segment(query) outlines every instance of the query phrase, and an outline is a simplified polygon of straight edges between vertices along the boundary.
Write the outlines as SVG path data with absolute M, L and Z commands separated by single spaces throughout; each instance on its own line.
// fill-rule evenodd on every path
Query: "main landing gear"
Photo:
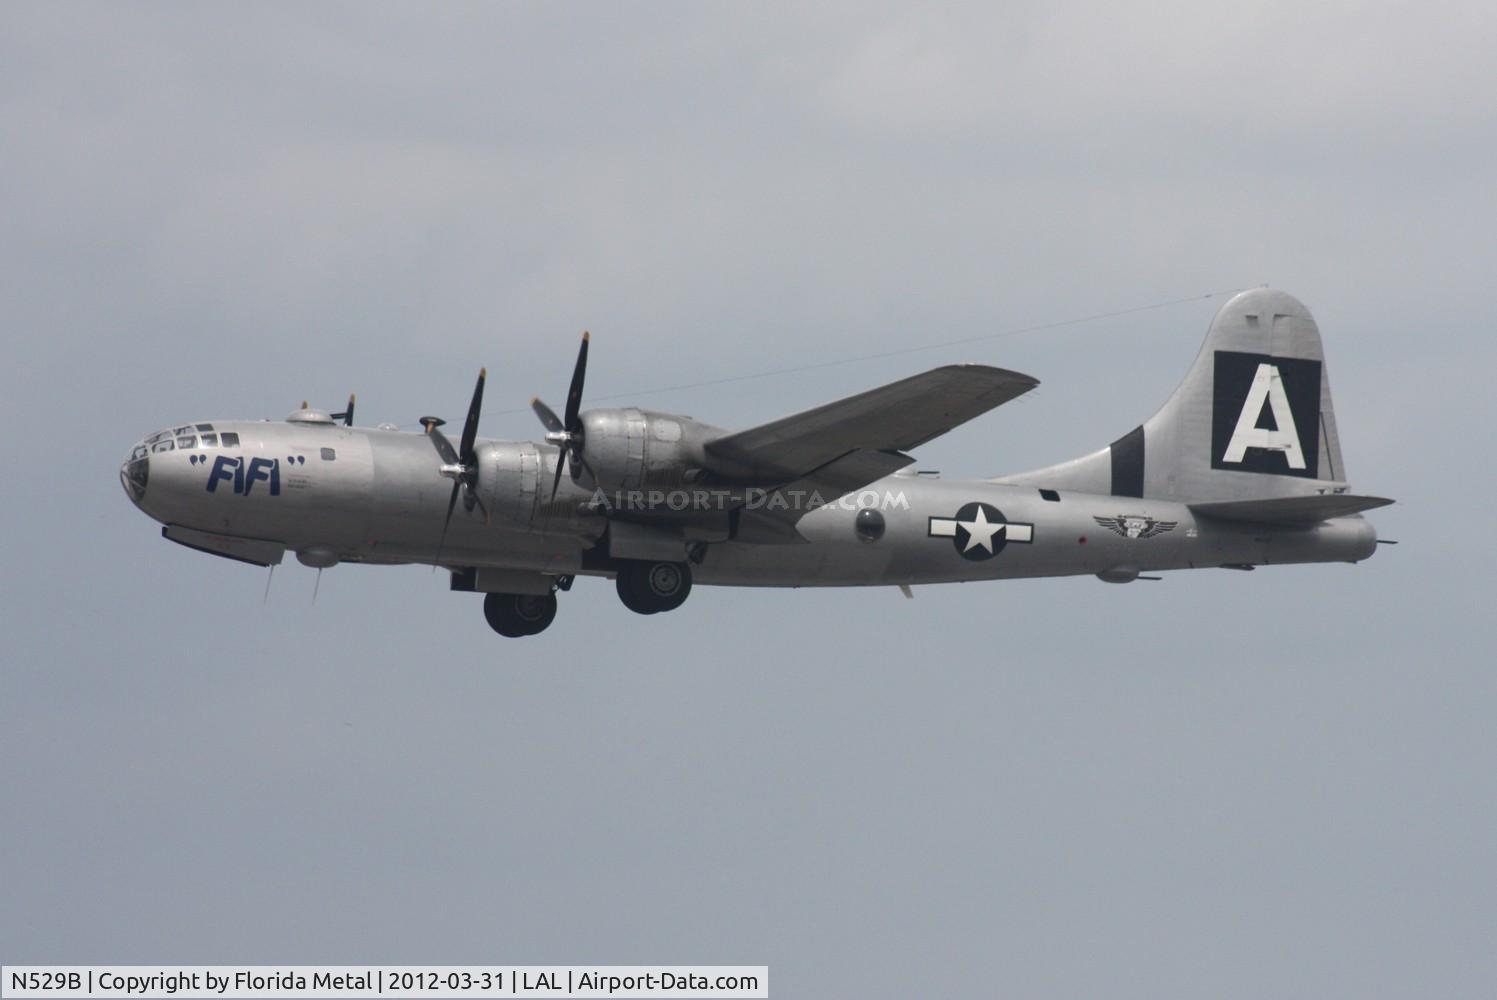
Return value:
M 499 634 L 508 637 L 520 637 L 538 634 L 549 626 L 555 617 L 557 610 L 557 599 L 554 592 L 546 595 L 538 595 L 489 593 L 484 600 L 484 613 L 489 625 Z
M 633 612 L 646 615 L 673 610 L 683 604 L 690 592 L 692 584 L 690 568 L 686 563 L 664 562 L 626 561 L 621 565 L 617 575 L 617 590 L 622 603 Z
M 636 613 L 647 615 L 673 610 L 684 603 L 693 585 L 689 564 L 682 562 L 625 561 L 620 563 L 617 575 L 617 591 L 623 604 Z M 520 637 L 535 635 L 545 630 L 556 617 L 558 603 L 555 591 L 546 595 L 528 594 L 490 593 L 484 597 L 484 615 L 490 627 L 501 636 Z

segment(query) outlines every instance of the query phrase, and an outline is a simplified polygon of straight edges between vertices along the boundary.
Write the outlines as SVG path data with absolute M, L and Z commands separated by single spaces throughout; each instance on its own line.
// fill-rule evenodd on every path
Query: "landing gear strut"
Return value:
M 640 614 L 652 614 L 678 608 L 686 599 L 692 587 L 691 571 L 687 563 L 629 561 L 622 564 L 617 575 L 617 591 L 622 602 L 627 608 Z
M 557 599 L 554 593 L 546 595 L 489 593 L 484 600 L 484 613 L 490 627 L 499 634 L 508 637 L 520 637 L 538 634 L 550 625 L 557 612 Z

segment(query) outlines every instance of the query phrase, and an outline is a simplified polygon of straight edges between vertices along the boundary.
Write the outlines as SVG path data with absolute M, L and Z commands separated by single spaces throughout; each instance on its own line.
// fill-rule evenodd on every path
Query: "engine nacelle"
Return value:
M 692 476 L 705 466 L 704 442 L 722 434 L 721 430 L 685 417 L 632 408 L 590 410 L 580 415 L 584 430 L 584 455 L 595 485 L 606 492 L 672 489 L 688 484 Z
M 525 525 L 533 524 L 549 494 L 549 483 L 542 489 L 544 463 L 539 448 L 533 442 L 492 442 L 480 445 L 475 453 L 478 470 L 477 493 L 493 517 Z

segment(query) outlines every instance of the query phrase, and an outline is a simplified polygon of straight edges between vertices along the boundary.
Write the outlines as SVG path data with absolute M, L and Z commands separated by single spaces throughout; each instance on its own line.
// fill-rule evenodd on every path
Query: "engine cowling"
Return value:
M 607 492 L 673 489 L 690 483 L 704 466 L 704 443 L 723 431 L 682 416 L 632 408 L 590 410 L 581 415 L 585 438 L 583 452 L 588 467 L 582 479 Z
M 558 451 L 533 442 L 487 442 L 474 449 L 478 472 L 476 490 L 494 521 L 504 520 L 511 526 L 537 533 L 572 533 L 584 536 L 596 535 L 602 526 L 589 507 L 593 489 L 563 476 L 553 504 L 551 491 Z
M 492 516 L 525 525 L 534 521 L 549 491 L 542 492 L 541 483 L 544 464 L 539 448 L 532 442 L 488 442 L 476 448 L 475 456 L 478 467 L 477 492 Z

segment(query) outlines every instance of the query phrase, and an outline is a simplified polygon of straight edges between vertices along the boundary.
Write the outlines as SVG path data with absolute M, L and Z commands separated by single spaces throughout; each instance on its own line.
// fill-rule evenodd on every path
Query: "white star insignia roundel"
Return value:
M 979 502 L 971 502 L 963 506 L 953 518 L 930 517 L 928 533 L 929 537 L 951 538 L 958 554 L 969 560 L 985 560 L 999 554 L 1008 543 L 1031 543 L 1033 539 L 1033 524 L 1008 522 L 1000 511 L 991 505 Z
M 963 550 L 967 552 L 980 545 L 989 552 L 993 552 L 993 535 L 999 531 L 1006 529 L 1006 525 L 998 522 L 991 522 L 986 519 L 985 512 L 979 507 L 972 521 L 957 521 L 958 526 L 968 532 L 968 541 Z

